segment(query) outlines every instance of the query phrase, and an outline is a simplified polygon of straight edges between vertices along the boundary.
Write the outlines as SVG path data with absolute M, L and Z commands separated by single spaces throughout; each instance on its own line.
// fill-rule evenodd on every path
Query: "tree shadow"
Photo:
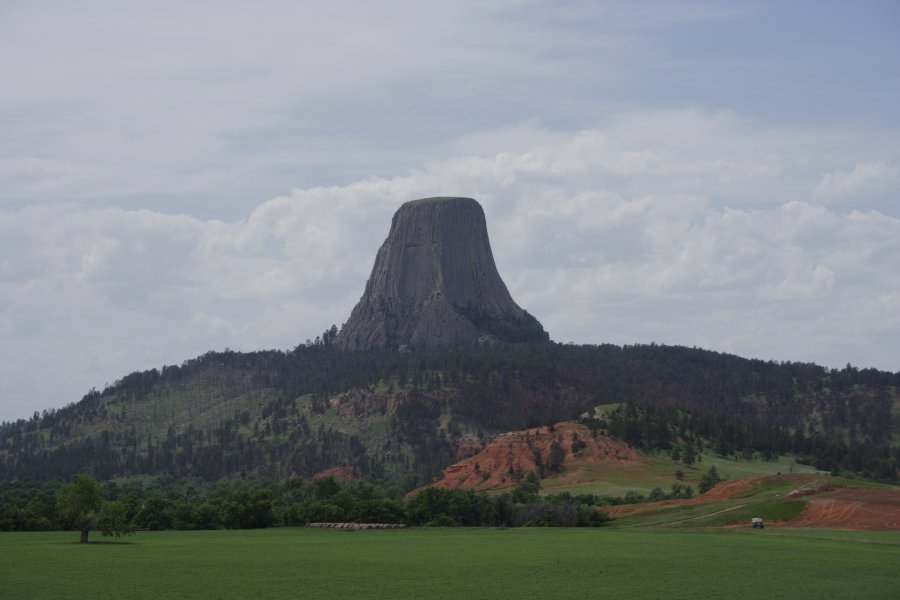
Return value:
M 75 541 L 58 542 L 64 545 L 87 546 L 112 545 L 134 545 L 135 542 L 120 540 L 91 540 L 85 544 L 83 544 L 79 541 Z

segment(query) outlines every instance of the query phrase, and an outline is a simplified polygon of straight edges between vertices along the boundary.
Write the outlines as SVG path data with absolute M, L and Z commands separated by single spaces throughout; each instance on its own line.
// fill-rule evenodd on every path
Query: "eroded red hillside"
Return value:
M 566 475 L 576 480 L 578 470 L 571 468 L 577 465 L 611 463 L 625 467 L 637 465 L 642 461 L 637 452 L 625 444 L 602 435 L 594 438 L 587 427 L 573 422 L 561 422 L 551 428 L 543 427 L 501 434 L 479 452 L 448 467 L 429 484 L 434 487 L 491 489 L 514 486 L 521 474 L 540 471 L 539 459 L 545 470 L 551 463 L 551 447 L 556 441 L 564 453 L 560 471 L 566 471 Z

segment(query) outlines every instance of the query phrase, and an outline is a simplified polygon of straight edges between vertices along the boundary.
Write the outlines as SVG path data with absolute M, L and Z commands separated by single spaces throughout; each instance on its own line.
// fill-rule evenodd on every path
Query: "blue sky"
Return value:
M 27 2 L 0 0 L 0 284 L 0 420 L 71 402 L 134 370 L 180 362 L 210 349 L 290 348 L 346 318 L 361 291 L 393 212 L 404 201 L 430 195 L 467 195 L 483 203 L 499 269 L 517 301 L 540 319 L 556 341 L 694 345 L 754 357 L 900 369 L 900 216 L 900 5 L 895 2 L 423 2 L 237 3 Z

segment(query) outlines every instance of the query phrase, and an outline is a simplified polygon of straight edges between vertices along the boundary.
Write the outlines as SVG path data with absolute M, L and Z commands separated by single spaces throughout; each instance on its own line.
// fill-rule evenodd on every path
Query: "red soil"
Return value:
M 624 467 L 637 465 L 640 461 L 638 454 L 627 445 L 604 436 L 592 437 L 589 429 L 574 422 L 563 422 L 555 425 L 552 431 L 546 427 L 501 434 L 476 454 L 462 460 L 447 468 L 429 484 L 434 487 L 491 489 L 513 486 L 516 482 L 515 471 L 526 473 L 539 470 L 535 458 L 535 452 L 539 454 L 543 464 L 548 464 L 552 442 L 557 441 L 565 452 L 563 468 L 575 463 L 584 464 L 611 463 Z M 577 439 L 586 445 L 574 453 L 572 447 Z
M 806 508 L 799 518 L 789 521 L 786 525 L 802 527 L 861 530 L 900 530 L 900 489 L 866 489 L 827 485 L 814 490 L 797 490 L 786 497 L 812 496 L 807 502 Z
M 755 477 L 751 478 L 730 480 L 719 483 L 705 493 L 689 500 L 688 502 L 692 503 L 713 502 L 728 499 L 737 494 L 752 488 L 764 482 L 766 478 L 762 477 Z
M 313 475 L 312 479 L 315 480 L 327 477 L 334 477 L 334 479 L 341 481 L 351 481 L 361 479 L 361 476 L 353 466 L 339 466 L 327 469 Z
M 686 500 L 676 500 L 611 507 L 607 510 L 611 516 L 647 510 L 657 507 L 720 501 L 728 499 L 741 492 L 775 478 L 807 484 L 784 495 L 785 499 L 804 499 L 807 505 L 799 518 L 778 523 L 783 526 L 859 530 L 900 530 L 900 488 L 874 489 L 853 488 L 831 484 L 811 485 L 815 480 L 815 476 L 792 474 L 769 477 L 759 477 L 727 481 L 719 484 L 705 494 Z

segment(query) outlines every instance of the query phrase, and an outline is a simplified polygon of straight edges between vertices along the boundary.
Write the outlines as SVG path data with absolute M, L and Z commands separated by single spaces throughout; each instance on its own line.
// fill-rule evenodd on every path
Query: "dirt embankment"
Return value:
M 434 487 L 487 489 L 509 487 L 515 484 L 519 475 L 533 471 L 537 472 L 551 464 L 551 448 L 555 441 L 563 451 L 562 470 L 575 464 L 612 463 L 625 467 L 636 465 L 640 462 L 639 454 L 626 444 L 604 436 L 593 437 L 588 428 L 573 422 L 561 422 L 551 428 L 543 427 L 501 434 L 477 453 L 448 467 L 429 484 Z
M 786 496 L 807 499 L 806 507 L 802 514 L 796 519 L 789 521 L 786 525 L 802 527 L 862 530 L 900 530 L 900 489 L 868 489 L 826 485 L 811 491 L 807 489 L 793 491 Z

